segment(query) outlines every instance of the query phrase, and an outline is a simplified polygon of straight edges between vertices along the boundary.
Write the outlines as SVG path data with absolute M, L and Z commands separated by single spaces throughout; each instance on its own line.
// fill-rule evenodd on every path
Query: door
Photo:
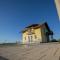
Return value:
M 28 42 L 31 43 L 33 42 L 33 37 L 34 36 L 30 35 L 28 37 Z

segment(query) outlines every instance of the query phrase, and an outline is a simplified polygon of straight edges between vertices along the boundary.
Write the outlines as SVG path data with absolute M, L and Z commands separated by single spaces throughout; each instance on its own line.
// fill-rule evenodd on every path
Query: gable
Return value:
M 54 35 L 53 34 L 53 33 L 50 29 L 47 23 L 45 23 L 45 29 L 46 27 L 45 31 L 49 33 L 48 34 Z

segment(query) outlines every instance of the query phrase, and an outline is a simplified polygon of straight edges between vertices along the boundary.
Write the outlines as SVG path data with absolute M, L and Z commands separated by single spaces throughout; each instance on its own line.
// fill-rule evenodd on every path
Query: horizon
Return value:
M 49 27 L 50 27 L 50 28 L 54 33 L 54 37 L 55 39 L 59 39 L 60 37 L 60 23 L 57 13 L 56 7 L 54 1 L 55 0 L 28 0 L 30 1 L 26 0 L 8 0 L 10 1 L 6 0 L 2 0 L 4 1 L 0 0 L 0 43 L 8 42 L 12 42 L 21 41 L 22 37 L 22 33 L 18 33 L 21 31 L 26 27 L 31 24 L 39 24 L 43 22 L 47 22 Z

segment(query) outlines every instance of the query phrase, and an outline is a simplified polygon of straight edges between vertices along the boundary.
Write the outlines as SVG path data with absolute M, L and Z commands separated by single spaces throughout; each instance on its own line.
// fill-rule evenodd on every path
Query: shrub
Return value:
M 60 43 L 60 39 L 58 39 L 59 44 Z
M 52 42 L 59 42 L 55 39 L 54 39 L 52 40 L 50 41 Z

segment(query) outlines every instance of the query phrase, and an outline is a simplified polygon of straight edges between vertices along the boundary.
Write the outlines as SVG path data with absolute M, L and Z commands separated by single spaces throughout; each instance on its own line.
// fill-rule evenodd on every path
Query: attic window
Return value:
M 34 29 L 30 28 L 28 30 L 28 35 L 30 35 L 34 34 Z

